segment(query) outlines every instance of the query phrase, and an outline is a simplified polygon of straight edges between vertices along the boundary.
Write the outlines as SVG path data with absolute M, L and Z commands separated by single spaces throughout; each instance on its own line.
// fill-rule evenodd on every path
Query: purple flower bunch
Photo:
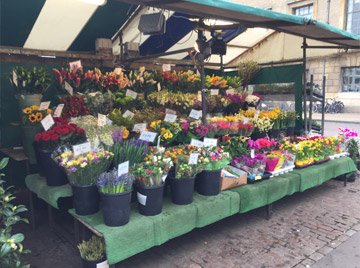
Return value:
M 120 193 L 130 191 L 132 188 L 133 183 L 134 179 L 134 176 L 130 174 L 124 174 L 120 176 L 118 176 L 118 172 L 116 168 L 108 172 L 105 172 L 100 175 L 97 184 L 99 188 L 99 190 L 103 193 Z
M 120 142 L 124 141 L 123 140 L 123 135 L 124 131 L 119 129 L 120 128 L 117 128 L 112 131 L 112 136 L 113 140 L 115 143 Z

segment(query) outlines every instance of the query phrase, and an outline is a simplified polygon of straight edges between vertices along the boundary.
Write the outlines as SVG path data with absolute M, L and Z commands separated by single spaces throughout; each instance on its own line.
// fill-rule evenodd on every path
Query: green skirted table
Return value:
M 69 197 L 73 196 L 71 186 L 68 184 L 60 186 L 48 186 L 46 182 L 46 178 L 41 176 L 38 174 L 32 174 L 25 177 L 25 183 L 29 191 L 30 210 L 31 218 L 31 223 L 34 230 L 35 228 L 35 221 L 33 201 L 33 194 L 36 194 L 38 198 L 42 199 L 48 204 L 49 220 L 50 226 L 52 229 L 52 211 L 51 207 L 59 209 L 58 202 L 59 198 L 65 197 Z
M 80 216 L 75 213 L 74 209 L 68 210 L 78 222 L 79 221 L 99 235 L 103 236 L 105 240 L 107 257 L 110 265 L 114 264 L 154 246 L 162 244 L 171 239 L 191 231 L 192 229 L 202 227 L 238 213 L 243 213 L 266 205 L 271 206 L 272 203 L 288 195 L 308 189 L 317 186 L 330 179 L 357 170 L 351 159 L 347 157 L 343 157 L 323 164 L 306 168 L 277 176 L 261 182 L 242 186 L 225 191 L 214 197 L 207 197 L 194 193 L 194 203 L 184 206 L 179 206 L 172 203 L 169 198 L 165 198 L 164 202 L 163 211 L 160 215 L 150 217 L 139 215 L 136 203 L 132 204 L 132 209 L 129 224 L 119 227 L 110 227 L 105 225 L 101 211 L 95 214 L 87 216 Z

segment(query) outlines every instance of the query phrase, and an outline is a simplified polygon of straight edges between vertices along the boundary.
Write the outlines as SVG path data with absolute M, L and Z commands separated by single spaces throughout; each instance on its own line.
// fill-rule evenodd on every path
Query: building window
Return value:
M 293 9 L 293 14 L 298 16 L 307 17 L 312 17 L 313 13 L 313 6 L 312 4 L 310 5 L 299 7 L 297 7 Z
M 347 7 L 347 17 L 346 30 L 355 34 L 360 34 L 360 0 L 348 0 Z
M 350 67 L 348 68 L 342 68 L 342 92 L 360 92 L 360 67 Z

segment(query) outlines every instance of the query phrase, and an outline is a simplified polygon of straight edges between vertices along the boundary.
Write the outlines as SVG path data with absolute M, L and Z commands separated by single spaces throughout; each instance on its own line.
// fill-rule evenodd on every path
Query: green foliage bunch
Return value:
M 84 241 L 84 240 L 77 246 L 80 252 L 81 258 L 85 260 L 91 261 L 95 261 L 103 259 L 105 255 L 105 244 L 103 238 L 98 237 L 96 236 L 92 236 L 88 241 Z

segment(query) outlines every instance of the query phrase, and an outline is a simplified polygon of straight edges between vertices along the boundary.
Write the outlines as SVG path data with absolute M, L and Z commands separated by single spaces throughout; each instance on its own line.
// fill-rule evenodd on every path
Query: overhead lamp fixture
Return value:
M 223 36 L 218 35 L 213 37 L 214 39 L 214 40 L 211 46 L 211 54 L 214 55 L 226 55 L 227 47 L 227 46 L 223 39 Z
M 101 6 L 104 6 L 107 2 L 107 0 L 77 0 L 83 2 L 90 4 Z
M 206 49 L 208 46 L 207 41 L 206 43 L 206 39 L 204 36 L 204 39 L 197 39 L 194 45 L 194 49 L 199 53 L 204 53 Z

